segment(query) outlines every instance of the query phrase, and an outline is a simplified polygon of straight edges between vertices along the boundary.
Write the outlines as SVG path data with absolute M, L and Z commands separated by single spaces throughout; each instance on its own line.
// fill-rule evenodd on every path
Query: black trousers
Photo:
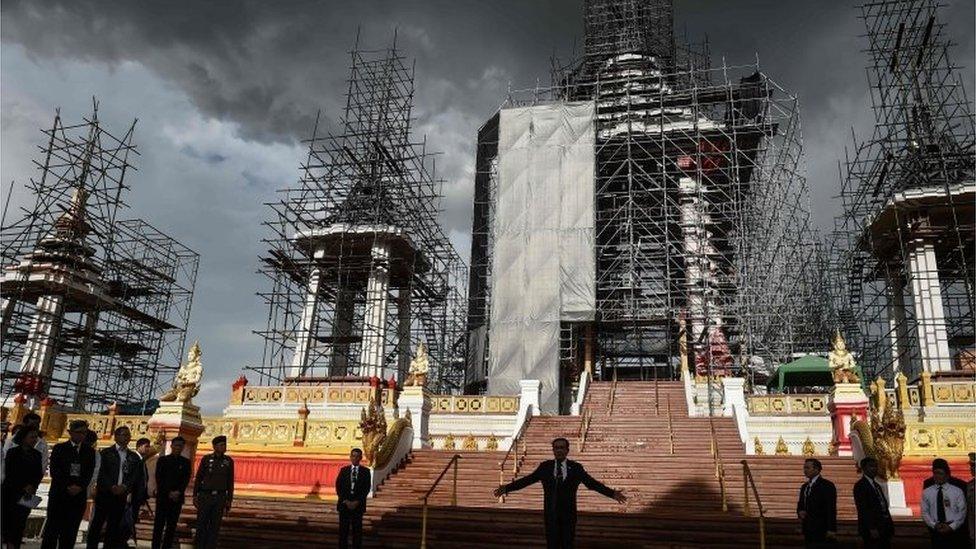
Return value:
M 545 521 L 545 529 L 547 544 L 547 549 L 573 549 L 575 545 L 576 516 L 557 515 L 553 517 L 546 516 Z
M 213 549 L 217 547 L 219 532 L 225 510 L 227 499 L 227 493 L 212 494 L 208 493 L 202 493 L 198 496 L 199 504 L 197 515 L 197 527 L 195 545 L 196 549 Z
M 362 545 L 362 526 L 364 513 L 361 511 L 352 511 L 339 509 L 339 539 L 338 548 L 345 549 L 349 548 L 348 539 L 351 532 L 353 549 L 360 549 Z
M 868 535 L 862 534 L 862 539 L 864 543 L 864 549 L 891 549 L 891 536 L 883 536 L 877 539 L 873 539 Z
M 968 533 L 964 523 L 963 527 L 948 534 L 942 534 L 933 529 L 929 528 L 932 547 L 939 549 L 961 549 L 969 547 L 969 542 L 967 538 Z
M 41 549 L 73 549 L 87 502 L 84 488 L 77 496 L 63 495 L 49 497 L 46 519 L 42 536 Z
M 96 497 L 94 511 L 89 527 L 86 548 L 91 549 L 98 549 L 99 542 L 104 540 L 104 547 L 108 549 L 122 547 L 126 547 L 126 542 L 123 523 L 126 506 L 125 496 L 117 496 L 110 494 L 100 494 Z M 103 538 L 102 534 L 103 527 L 105 531 Z
M 177 523 L 182 509 L 183 503 L 182 498 L 174 502 L 167 496 L 162 497 L 157 497 L 156 501 L 152 540 L 152 549 L 158 549 L 162 548 L 169 549 L 173 544 L 175 537 Z

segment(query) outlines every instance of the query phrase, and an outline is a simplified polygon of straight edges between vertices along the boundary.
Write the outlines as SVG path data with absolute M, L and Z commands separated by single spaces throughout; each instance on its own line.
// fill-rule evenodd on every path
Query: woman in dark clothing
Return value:
M 26 524 L 31 508 L 18 503 L 24 496 L 33 496 L 41 479 L 41 455 L 34 447 L 38 439 L 38 430 L 30 428 L 22 428 L 15 434 L 13 441 L 16 445 L 10 448 L 4 457 L 4 478 L 0 491 L 3 519 L 0 533 L 5 549 L 20 548 Z

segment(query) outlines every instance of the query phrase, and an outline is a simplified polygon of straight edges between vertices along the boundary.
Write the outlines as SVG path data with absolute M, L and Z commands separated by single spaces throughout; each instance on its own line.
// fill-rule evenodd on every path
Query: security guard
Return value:
M 234 471 L 233 460 L 226 454 L 227 444 L 226 437 L 221 435 L 212 440 L 213 453 L 207 455 L 202 458 L 195 478 L 193 503 L 197 510 L 197 527 L 195 547 L 201 549 L 215 548 L 223 515 L 231 509 L 234 483 Z

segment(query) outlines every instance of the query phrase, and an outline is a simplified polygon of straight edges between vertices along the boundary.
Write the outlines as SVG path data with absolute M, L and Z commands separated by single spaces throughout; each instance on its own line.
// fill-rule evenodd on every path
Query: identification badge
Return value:
M 70 464 L 69 471 L 69 476 L 76 477 L 81 477 L 81 464 L 76 462 Z
M 947 509 L 951 507 L 951 503 L 949 499 L 944 499 L 944 507 Z

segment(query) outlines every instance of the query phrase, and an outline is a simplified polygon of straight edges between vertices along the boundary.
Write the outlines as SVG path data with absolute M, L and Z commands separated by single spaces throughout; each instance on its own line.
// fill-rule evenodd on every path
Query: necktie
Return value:
M 358 467 L 353 467 L 352 469 L 351 482 L 351 488 L 355 490 L 355 485 L 357 480 L 358 474 Z
M 557 462 L 556 465 L 556 477 L 557 483 L 561 483 L 564 479 L 563 471 L 563 467 L 561 462 Z
M 942 485 L 939 485 L 937 493 L 936 501 L 937 511 L 937 521 L 941 523 L 945 523 L 947 522 L 945 510 L 943 489 Z
M 888 504 L 887 500 L 878 483 L 873 481 L 872 480 L 872 484 L 880 501 L 882 509 L 886 516 L 888 515 Z
M 806 486 L 805 492 L 804 495 L 804 509 L 806 509 L 807 505 L 807 501 L 809 497 L 812 488 L 812 484 L 808 482 Z

